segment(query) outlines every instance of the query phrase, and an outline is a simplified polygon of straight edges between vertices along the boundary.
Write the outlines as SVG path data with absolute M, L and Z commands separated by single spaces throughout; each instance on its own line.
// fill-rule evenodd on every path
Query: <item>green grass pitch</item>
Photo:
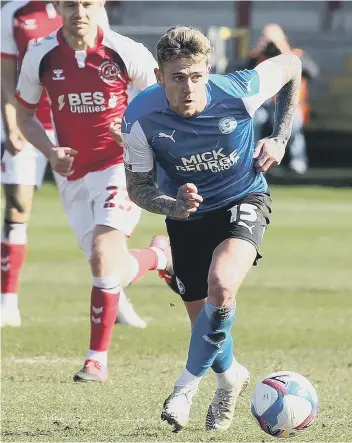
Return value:
M 257 381 L 268 373 L 277 370 L 292 370 L 307 376 L 316 387 L 320 400 L 320 410 L 317 420 L 309 430 L 290 441 L 331 442 L 352 441 L 352 191 L 347 189 L 309 188 L 272 188 L 274 215 L 263 245 L 264 258 L 258 267 L 252 270 L 239 293 L 234 334 L 237 358 L 250 369 L 252 380 L 248 390 L 239 400 L 235 420 L 230 430 L 219 434 L 205 433 L 204 428 L 206 411 L 214 391 L 215 377 L 209 372 L 202 382 L 200 392 L 195 399 L 188 428 L 178 434 L 173 434 L 168 426 L 159 419 L 162 405 L 184 365 L 187 352 L 190 327 L 181 301 L 152 273 L 127 291 L 139 313 L 150 323 L 144 331 L 116 325 L 109 357 L 110 381 L 105 385 L 73 384 L 72 375 L 82 364 L 88 343 L 89 323 L 90 277 L 88 267 L 67 223 L 55 187 L 46 184 L 37 196 L 29 231 L 29 253 L 23 274 L 20 299 L 23 327 L 16 329 L 3 329 L 2 337 L 2 441 L 42 442 L 51 441 L 89 442 L 128 441 L 161 441 L 190 442 L 216 441 L 265 442 L 275 441 L 257 427 L 249 412 L 250 394 Z M 163 218 L 145 213 L 130 246 L 145 247 L 154 233 L 165 231 Z

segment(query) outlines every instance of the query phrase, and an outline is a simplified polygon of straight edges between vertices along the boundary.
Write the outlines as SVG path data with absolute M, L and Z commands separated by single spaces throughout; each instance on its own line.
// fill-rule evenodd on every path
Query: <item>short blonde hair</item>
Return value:
M 209 40 L 199 29 L 186 26 L 179 25 L 169 29 L 160 39 L 157 44 L 156 49 L 157 60 L 160 66 L 164 63 L 178 59 L 185 58 L 195 61 L 205 58 L 209 61 L 212 50 L 211 45 Z

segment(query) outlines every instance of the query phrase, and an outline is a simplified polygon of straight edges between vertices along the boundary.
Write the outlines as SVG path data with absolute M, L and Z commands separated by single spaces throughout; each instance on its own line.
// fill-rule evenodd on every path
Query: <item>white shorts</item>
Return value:
M 127 193 L 124 165 L 115 165 L 105 170 L 88 173 L 85 177 L 74 181 L 69 181 L 66 179 L 61 179 L 58 183 L 61 199 L 70 224 L 76 235 L 79 245 L 84 251 L 88 259 L 90 258 L 91 238 L 92 231 L 96 225 L 102 225 L 109 226 L 122 232 L 127 236 L 131 236 L 140 219 L 141 209 L 130 200 Z
M 31 144 L 27 143 L 21 152 L 14 156 L 12 156 L 9 152 L 5 150 L 1 163 L 1 184 L 13 184 L 34 185 L 39 188 L 42 184 L 47 164 L 47 160 L 45 156 Z M 55 136 L 53 131 L 46 131 L 47 135 L 52 142 L 55 143 Z

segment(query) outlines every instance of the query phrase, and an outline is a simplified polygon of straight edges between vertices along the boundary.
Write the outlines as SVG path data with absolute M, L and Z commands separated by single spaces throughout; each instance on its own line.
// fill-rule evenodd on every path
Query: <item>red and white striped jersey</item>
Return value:
M 3 6 L 1 10 L 1 58 L 12 58 L 17 60 L 20 66 L 29 46 L 48 35 L 62 26 L 62 22 L 61 18 L 56 12 L 52 3 L 47 3 L 43 1 L 12 1 Z M 49 100 L 44 92 L 36 115 L 46 129 L 52 129 Z
M 109 132 L 109 125 L 117 117 L 122 117 L 129 101 L 138 90 L 142 90 L 155 83 L 154 69 L 157 65 L 151 53 L 142 45 L 109 29 L 105 32 L 98 27 L 98 38 L 96 47 L 75 51 L 64 42 L 61 29 L 42 40 L 28 51 L 23 62 L 16 94 L 17 99 L 26 106 L 36 108 L 44 87 L 50 99 L 52 114 L 59 145 L 75 149 L 78 153 L 74 161 L 74 173 L 68 180 L 76 180 L 90 172 L 105 169 L 115 164 L 123 163 L 123 149 Z

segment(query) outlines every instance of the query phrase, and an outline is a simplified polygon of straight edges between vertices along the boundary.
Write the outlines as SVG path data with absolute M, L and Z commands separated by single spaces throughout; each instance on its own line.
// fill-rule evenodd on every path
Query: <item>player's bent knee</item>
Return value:
M 32 202 L 21 201 L 13 197 L 8 203 L 7 201 L 6 210 L 6 218 L 12 222 L 17 223 L 27 223 L 29 220 L 31 212 L 31 206 Z
M 96 225 L 92 234 L 90 258 L 90 263 L 92 272 L 94 276 L 109 275 L 116 271 L 120 272 L 123 265 L 129 259 L 125 235 L 119 231 L 108 226 L 100 225 Z M 89 240 L 87 239 L 88 247 L 89 245 Z
M 19 223 L 27 223 L 29 219 L 31 211 L 33 199 L 34 191 L 34 187 L 25 185 L 5 185 L 6 211 L 5 218 L 12 222 Z
M 211 302 L 212 303 L 218 306 L 228 305 L 232 303 L 236 294 L 238 287 L 235 280 L 236 279 L 229 281 L 217 274 L 214 273 L 209 275 L 208 280 L 208 297 Z

